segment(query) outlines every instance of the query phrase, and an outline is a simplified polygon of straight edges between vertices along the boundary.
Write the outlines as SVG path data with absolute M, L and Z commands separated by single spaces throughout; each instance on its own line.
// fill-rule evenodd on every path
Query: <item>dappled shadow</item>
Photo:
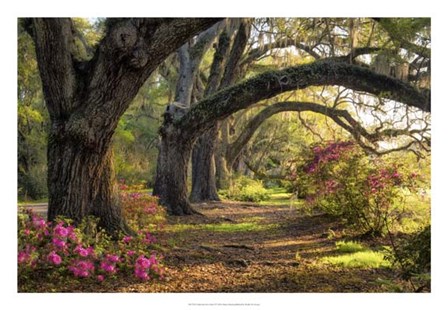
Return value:
M 392 271 L 385 269 L 346 269 L 319 263 L 321 257 L 336 255 L 335 241 L 341 240 L 343 225 L 336 219 L 320 214 L 310 216 L 302 215 L 287 206 L 259 206 L 251 203 L 218 202 L 209 204 L 196 204 L 195 208 L 206 216 L 197 215 L 182 217 L 169 216 L 164 230 L 157 235 L 163 248 L 164 263 L 167 268 L 166 278 L 162 281 L 150 283 L 140 283 L 131 276 L 124 278 L 117 278 L 112 282 L 93 285 L 89 287 L 78 285 L 70 286 L 69 291 L 122 292 L 352 292 L 365 292 L 386 291 L 375 280 L 379 278 L 388 279 L 394 278 Z

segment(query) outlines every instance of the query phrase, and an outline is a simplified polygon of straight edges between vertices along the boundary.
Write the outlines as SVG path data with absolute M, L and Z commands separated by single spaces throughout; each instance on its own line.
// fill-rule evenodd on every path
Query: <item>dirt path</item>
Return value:
M 335 220 L 323 215 L 308 216 L 299 214 L 296 209 L 285 206 L 260 206 L 256 204 L 223 202 L 194 205 L 204 216 L 168 217 L 168 223 L 158 238 L 165 250 L 164 262 L 167 269 L 166 280 L 155 283 L 137 283 L 134 277 L 117 278 L 112 281 L 96 282 L 85 285 L 81 280 L 55 288 L 50 282 L 32 291 L 111 292 L 251 292 L 382 292 L 389 291 L 379 283 L 378 279 L 393 281 L 395 273 L 388 269 L 362 269 L 356 268 L 346 269 L 324 264 L 319 261 L 322 256 L 336 255 L 335 241 L 341 240 L 343 226 Z
M 165 261 L 169 271 L 166 281 L 148 286 L 143 284 L 119 285 L 114 287 L 116 291 L 163 292 L 372 292 L 383 291 L 376 280 L 380 278 L 387 279 L 393 276 L 390 270 L 380 269 L 344 269 L 332 266 L 317 264 L 319 257 L 334 254 L 335 244 L 342 229 L 340 224 L 329 218 L 322 215 L 310 216 L 301 216 L 295 211 L 286 206 L 269 207 L 240 203 L 213 203 L 196 205 L 196 208 L 206 216 L 176 217 L 170 217 L 166 233 L 161 237 L 171 249 L 166 254 Z M 328 231 L 335 236 L 330 241 Z

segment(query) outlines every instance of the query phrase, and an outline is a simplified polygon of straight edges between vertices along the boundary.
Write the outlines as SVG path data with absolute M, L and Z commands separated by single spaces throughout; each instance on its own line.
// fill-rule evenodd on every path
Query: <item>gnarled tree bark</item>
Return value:
M 113 174 L 110 158 L 111 139 L 120 117 L 125 111 L 147 78 L 167 56 L 178 48 L 189 38 L 216 23 L 217 19 L 168 19 L 156 18 L 128 19 L 107 19 L 106 24 L 106 33 L 95 52 L 93 59 L 80 62 L 74 57 L 73 40 L 74 29 L 71 20 L 66 18 L 38 18 L 26 21 L 27 28 L 34 40 L 45 100 L 51 118 L 51 127 L 48 148 L 48 174 L 49 202 L 48 219 L 52 220 L 59 215 L 71 218 L 78 222 L 88 215 L 92 214 L 100 217 L 100 222 L 110 233 L 125 229 L 125 225 L 113 190 Z

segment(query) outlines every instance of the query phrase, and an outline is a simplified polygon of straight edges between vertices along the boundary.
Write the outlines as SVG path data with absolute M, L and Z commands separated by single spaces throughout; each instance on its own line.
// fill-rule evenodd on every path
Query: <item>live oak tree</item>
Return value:
M 354 39 L 350 44 L 350 48 L 345 56 L 336 56 L 335 48 L 329 51 L 328 58 L 324 58 L 326 51 L 317 52 L 296 40 L 282 39 L 271 45 L 275 47 L 295 46 L 305 51 L 317 60 L 314 64 L 300 66 L 258 76 L 237 86 L 226 88 L 216 94 L 208 94 L 181 119 L 167 118 L 161 130 L 161 151 L 158 158 L 164 163 L 158 166 L 155 191 L 171 213 L 180 215 L 195 213 L 189 204 L 186 183 L 187 171 L 186 169 L 193 142 L 197 140 L 195 152 L 203 155 L 200 159 L 208 164 L 202 171 L 210 171 L 211 156 L 216 144 L 218 122 L 235 112 L 246 108 L 260 100 L 273 97 L 286 91 L 320 85 L 339 85 L 402 102 L 411 106 L 416 106 L 424 111 L 429 111 L 429 100 L 427 96 L 410 85 L 394 78 L 376 74 L 364 64 L 357 62 L 356 58 L 364 54 L 374 53 L 388 48 L 369 47 L 371 46 L 357 48 Z M 214 192 L 211 173 L 198 173 L 196 165 L 194 174 L 201 176 L 201 182 L 195 182 L 193 177 L 193 189 L 191 197 L 196 201 L 214 199 L 210 193 Z M 360 139 L 360 135 L 370 140 L 374 137 L 349 122 L 354 120 L 340 115 L 336 118 L 341 126 Z M 251 129 L 249 129 L 245 139 L 234 142 L 225 153 L 230 165 L 241 147 L 250 135 Z M 249 59 L 261 57 L 270 47 L 261 45 L 249 52 Z M 227 52 L 222 52 L 219 46 L 225 46 L 221 39 L 215 52 L 215 59 L 222 60 Z M 303 109 L 285 102 L 287 109 L 294 110 Z M 239 66 L 245 62 L 237 58 Z M 335 40 L 329 33 L 331 43 Z M 206 120 L 202 118 L 203 114 L 207 115 Z M 313 110 L 311 106 L 303 108 Z M 281 109 L 286 110 L 285 105 Z
M 203 19 L 107 19 L 104 38 L 92 52 L 92 59 L 84 59 L 78 55 L 78 50 L 73 42 L 79 35 L 74 29 L 69 19 L 37 19 L 25 21 L 26 27 L 34 38 L 45 97 L 51 120 L 51 129 L 48 150 L 49 161 L 50 219 L 58 215 L 68 216 L 78 221 L 88 214 L 100 216 L 102 225 L 110 230 L 125 229 L 112 184 L 113 173 L 110 163 L 110 140 L 120 117 L 145 80 L 168 55 L 183 46 L 184 51 L 195 46 L 201 36 L 185 45 L 188 39 L 210 27 L 217 20 Z M 334 58 L 320 60 L 322 54 L 303 44 L 302 49 L 318 60 L 314 63 L 265 73 L 235 86 L 220 89 L 219 84 L 211 91 L 205 90 L 201 96 L 193 90 L 193 94 L 183 98 L 196 98 L 198 102 L 181 118 L 173 118 L 167 115 L 160 131 L 161 135 L 155 192 L 171 214 L 190 214 L 194 212 L 189 203 L 186 182 L 188 161 L 194 143 L 203 133 L 216 132 L 217 124 L 233 113 L 262 100 L 290 90 L 301 89 L 315 85 L 339 85 L 396 100 L 429 111 L 428 94 L 424 94 L 398 79 L 377 74 L 368 69 L 356 65 L 356 56 L 373 52 L 378 48 L 354 49 L 338 59 L 334 53 L 327 55 Z M 225 63 L 221 61 L 219 75 L 209 75 L 207 85 L 217 78 L 223 81 Z M 301 42 L 284 40 L 278 42 L 278 46 L 297 45 Z M 257 52 L 248 55 L 256 58 L 263 55 L 264 47 L 260 46 Z M 194 57 L 190 57 L 190 69 L 195 68 Z M 226 53 L 231 56 L 233 47 L 229 43 Z M 425 59 L 419 59 L 419 65 L 425 64 Z M 229 74 L 234 75 L 234 71 L 227 66 Z M 218 42 L 216 54 L 222 45 Z M 198 151 L 206 149 L 199 146 Z M 223 85 L 230 86 L 233 82 Z
M 100 217 L 100 224 L 111 232 L 127 229 L 122 217 L 113 182 L 114 173 L 111 162 L 111 140 L 120 117 L 125 111 L 140 88 L 149 76 L 166 57 L 181 46 L 190 38 L 216 23 L 218 19 L 133 18 L 107 19 L 104 37 L 97 45 L 90 60 L 80 58 L 75 39 L 80 36 L 70 18 L 35 18 L 23 20 L 24 26 L 33 38 L 46 105 L 49 113 L 51 125 L 48 141 L 48 180 L 49 198 L 48 219 L 52 220 L 59 215 L 66 216 L 78 222 L 88 215 Z
M 429 97 L 412 86 L 392 77 L 378 74 L 367 68 L 331 59 L 264 73 L 233 86 L 224 89 L 209 97 L 203 99 L 183 117 L 177 120 L 168 117 L 161 128 L 161 146 L 163 150 L 164 164 L 158 167 L 157 175 L 159 189 L 157 193 L 161 196 L 161 200 L 167 207 L 170 213 L 178 215 L 194 214 L 188 199 L 186 181 L 188 160 L 194 141 L 204 132 L 211 129 L 215 121 L 224 119 L 230 115 L 261 100 L 273 97 L 283 92 L 298 89 L 303 89 L 310 86 L 339 85 L 355 90 L 365 92 L 404 103 L 410 106 L 416 107 L 424 111 L 430 111 Z

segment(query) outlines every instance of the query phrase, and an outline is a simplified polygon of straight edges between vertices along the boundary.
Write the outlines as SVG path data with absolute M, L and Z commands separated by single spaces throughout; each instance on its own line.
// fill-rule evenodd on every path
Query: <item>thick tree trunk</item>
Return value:
M 192 208 L 189 202 L 187 192 L 187 177 L 188 163 L 192 147 L 192 140 L 184 138 L 180 132 L 178 132 L 171 124 L 161 128 L 161 139 L 159 147 L 159 151 L 155 184 L 153 194 L 160 198 L 160 203 L 167 208 L 168 213 L 172 215 L 189 215 L 197 213 Z
M 216 146 L 216 139 L 218 128 L 217 124 L 201 136 L 196 143 L 192 155 L 192 189 L 190 199 L 192 202 L 211 201 L 220 201 L 216 186 L 214 153 Z
M 110 146 L 110 138 L 105 137 L 99 148 L 91 148 L 68 134 L 63 135 L 59 132 L 52 131 L 48 145 L 48 177 L 49 199 L 48 220 L 52 221 L 59 216 L 71 218 L 77 223 L 81 222 L 87 215 L 92 215 L 100 218 L 99 225 L 112 234 L 120 231 L 131 233 L 130 229 L 126 226 L 122 217 L 117 192 L 114 188 L 114 177 L 112 165 L 112 156 Z
M 110 148 L 111 138 L 120 117 L 125 111 L 140 88 L 150 75 L 165 58 L 196 34 L 208 28 L 219 20 L 209 19 L 164 19 L 158 18 L 128 19 L 124 18 L 107 20 L 105 34 L 92 59 L 79 61 L 73 44 L 75 29 L 71 20 L 66 18 L 58 19 L 54 18 L 44 19 L 26 19 L 27 30 L 34 39 L 36 52 L 45 100 L 52 122 L 52 126 L 48 147 L 48 171 L 49 205 L 48 219 L 53 220 L 60 214 L 80 222 L 86 215 L 94 215 L 100 217 L 100 225 L 113 233 L 127 228 L 122 219 L 117 197 L 114 192 Z
M 223 146 L 220 141 L 217 151 L 215 146 L 218 140 L 218 129 L 222 123 L 214 122 L 212 129 L 203 134 L 196 144 L 197 153 L 196 151 L 197 158 L 193 157 L 193 187 L 191 197 L 196 201 L 219 200 L 217 192 L 217 188 L 228 188 L 228 175 L 226 168 Z M 240 71 L 238 64 L 246 46 L 249 36 L 251 24 L 247 20 L 240 23 L 228 58 L 225 57 L 230 47 L 228 35 L 225 32 L 220 38 L 219 46 L 215 54 L 209 79 L 209 83 L 205 95 L 208 96 L 220 88 L 221 89 L 233 84 Z M 228 130 L 228 124 L 224 120 L 224 124 Z M 218 83 L 218 78 L 222 75 L 220 83 Z M 195 162 L 196 158 L 200 161 Z

